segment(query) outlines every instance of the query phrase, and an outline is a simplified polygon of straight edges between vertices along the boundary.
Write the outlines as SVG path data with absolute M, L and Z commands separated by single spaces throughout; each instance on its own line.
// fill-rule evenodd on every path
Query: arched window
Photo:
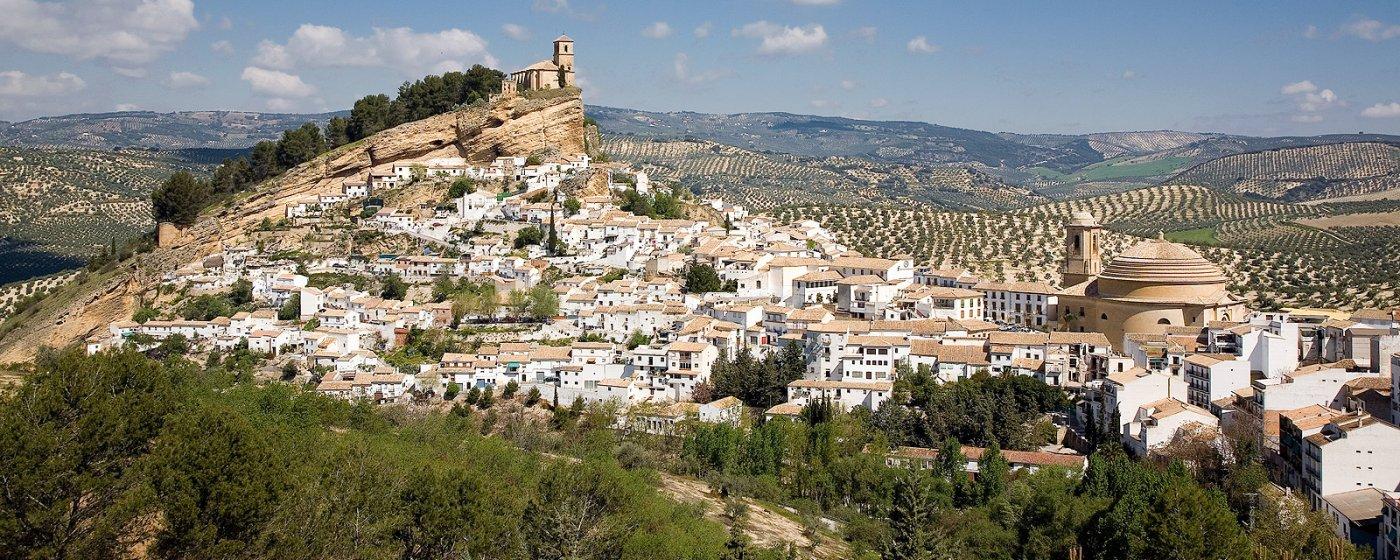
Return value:
M 1104 313 L 1100 315 L 1101 320 L 1108 320 L 1108 317 L 1106 313 Z
M 1170 325 L 1171 321 L 1167 318 L 1162 318 L 1157 321 L 1157 324 L 1162 325 Z

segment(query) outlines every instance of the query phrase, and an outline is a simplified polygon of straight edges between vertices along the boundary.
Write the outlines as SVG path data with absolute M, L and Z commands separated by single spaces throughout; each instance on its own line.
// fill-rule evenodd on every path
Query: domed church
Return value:
M 1157 238 L 1139 242 L 1103 265 L 1101 250 L 1102 227 L 1089 212 L 1075 212 L 1065 226 L 1066 258 L 1061 270 L 1063 291 L 1058 300 L 1063 324 L 1073 331 L 1103 332 L 1116 348 L 1122 348 L 1124 334 L 1162 332 L 1165 326 L 1202 326 L 1211 321 L 1243 320 L 1246 310 L 1242 302 L 1227 292 L 1227 277 L 1219 268 L 1188 247 L 1167 240 L 1159 233 Z

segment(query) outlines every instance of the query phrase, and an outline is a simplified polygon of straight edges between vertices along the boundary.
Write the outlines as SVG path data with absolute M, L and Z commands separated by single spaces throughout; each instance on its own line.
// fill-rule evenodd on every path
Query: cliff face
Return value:
M 167 232 L 159 248 L 124 264 L 124 271 L 102 282 L 93 282 L 62 305 L 51 305 L 0 340 L 0 363 L 29 360 L 40 346 L 61 346 L 81 341 L 96 332 L 105 331 L 110 322 L 131 318 L 140 298 L 163 274 L 195 259 L 220 251 L 222 245 L 251 244 L 253 232 L 264 218 L 281 219 L 286 204 L 297 198 L 340 192 L 343 179 L 364 175 L 373 167 L 400 161 L 439 157 L 463 157 L 481 164 L 499 156 L 545 153 L 576 154 L 585 153 L 583 103 L 576 91 L 564 91 L 547 98 L 533 99 L 517 97 L 407 123 L 317 157 L 223 205 L 208 209 L 194 225 L 179 232 Z M 299 242 L 283 239 L 282 246 Z
M 485 106 L 473 107 L 405 124 L 336 150 L 304 164 L 271 181 L 234 207 L 202 220 L 194 226 L 191 237 L 195 241 L 212 235 L 221 237 L 227 242 L 229 233 L 247 232 L 265 217 L 278 218 L 287 202 L 297 198 L 319 194 L 339 192 L 342 180 L 363 175 L 374 167 L 399 161 L 441 157 L 463 157 L 478 163 L 487 163 L 496 157 L 551 152 L 565 154 L 584 153 L 583 103 L 580 97 L 575 94 L 543 99 L 512 98 Z

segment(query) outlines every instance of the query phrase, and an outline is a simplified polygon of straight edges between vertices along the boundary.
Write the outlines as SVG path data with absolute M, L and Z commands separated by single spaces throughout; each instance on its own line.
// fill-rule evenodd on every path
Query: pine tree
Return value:
M 934 538 L 930 535 L 929 528 L 933 521 L 934 505 L 928 482 L 923 474 L 915 470 L 911 469 L 899 475 L 894 486 L 889 521 L 892 537 L 881 554 L 883 560 L 927 560 L 933 558 L 932 549 Z
M 204 205 L 212 194 L 212 189 L 207 182 L 197 179 L 190 172 L 180 171 L 173 174 L 159 187 L 152 192 L 152 205 L 155 220 L 171 222 L 182 225 L 189 225 L 194 223 Z

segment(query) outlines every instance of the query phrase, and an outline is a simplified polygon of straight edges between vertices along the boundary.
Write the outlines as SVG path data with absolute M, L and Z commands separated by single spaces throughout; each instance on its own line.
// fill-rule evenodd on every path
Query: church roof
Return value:
M 559 70 L 558 66 L 554 64 L 551 60 L 542 60 L 529 66 L 524 70 Z
M 1072 213 L 1070 220 L 1070 225 L 1089 226 L 1098 226 L 1099 224 L 1093 215 L 1087 211 L 1076 211 Z
M 562 33 L 560 36 L 553 40 L 553 42 L 573 42 L 573 39 Z
M 1192 284 L 1224 284 L 1227 280 L 1222 271 L 1195 251 L 1183 245 L 1166 240 L 1159 234 L 1158 238 L 1139 242 L 1114 258 L 1107 264 L 1099 278 L 1123 281 Z

